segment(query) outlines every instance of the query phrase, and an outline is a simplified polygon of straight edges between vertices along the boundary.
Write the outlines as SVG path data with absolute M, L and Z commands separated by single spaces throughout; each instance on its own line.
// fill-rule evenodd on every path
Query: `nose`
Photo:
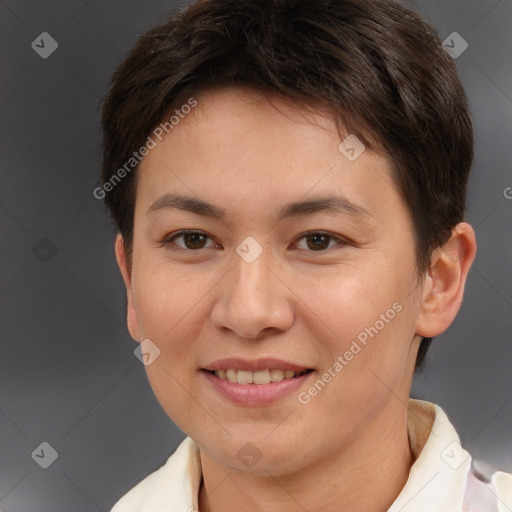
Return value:
M 249 264 L 235 253 L 233 259 L 234 266 L 221 281 L 218 286 L 218 296 L 212 310 L 212 322 L 215 327 L 221 330 L 230 330 L 240 338 L 249 339 L 259 339 L 267 336 L 272 332 L 283 332 L 290 328 L 294 321 L 294 295 L 278 266 L 267 251 L 263 251 L 257 259 Z

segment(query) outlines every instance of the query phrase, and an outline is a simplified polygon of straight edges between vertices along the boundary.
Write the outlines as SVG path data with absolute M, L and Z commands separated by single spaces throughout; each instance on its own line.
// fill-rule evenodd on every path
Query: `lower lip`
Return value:
M 267 384 L 240 384 L 231 382 L 218 377 L 205 370 L 201 370 L 201 372 L 219 394 L 233 402 L 240 405 L 256 406 L 267 405 L 274 402 L 298 389 L 315 374 L 315 371 L 311 371 L 298 377 L 286 379 L 279 382 L 275 382 Z

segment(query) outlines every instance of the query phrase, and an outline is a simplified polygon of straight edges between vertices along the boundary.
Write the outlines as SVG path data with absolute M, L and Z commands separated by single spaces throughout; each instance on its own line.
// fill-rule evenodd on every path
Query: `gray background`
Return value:
M 160 408 L 147 383 L 143 366 L 132 353 L 136 346 L 125 328 L 124 291 L 113 255 L 113 232 L 100 204 L 91 194 L 97 182 L 100 155 L 99 106 L 114 68 L 143 31 L 163 20 L 177 3 L 170 1 L 113 0 L 67 1 L 4 0 L 0 2 L 1 185 L 0 190 L 1 253 L 0 280 L 0 509 L 4 512 L 91 512 L 109 509 L 122 494 L 165 461 L 184 437 Z M 467 219 L 476 229 L 479 248 L 461 311 L 451 328 L 434 343 L 427 370 L 415 379 L 412 396 L 440 404 L 454 423 L 464 445 L 473 455 L 500 469 L 512 472 L 512 398 L 511 346 L 512 311 L 511 232 L 512 201 L 505 198 L 506 187 L 511 187 L 512 97 L 512 0 L 419 0 L 411 4 L 438 28 L 442 40 L 456 30 L 470 45 L 456 62 L 471 103 L 477 134 L 476 162 L 470 184 Z M 30 46 L 43 31 L 49 32 L 60 46 L 48 59 L 42 59 Z M 42 469 L 30 455 L 44 441 L 58 451 L 58 459 L 47 469 Z

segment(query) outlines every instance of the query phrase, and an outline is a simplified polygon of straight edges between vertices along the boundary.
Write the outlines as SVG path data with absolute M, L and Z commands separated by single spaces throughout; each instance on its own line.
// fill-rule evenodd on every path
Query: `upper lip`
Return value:
M 301 372 L 310 368 L 291 362 L 271 357 L 251 360 L 233 357 L 218 360 L 203 367 L 203 369 L 210 371 L 233 369 L 253 372 L 268 369 L 273 369 L 292 370 L 297 372 Z

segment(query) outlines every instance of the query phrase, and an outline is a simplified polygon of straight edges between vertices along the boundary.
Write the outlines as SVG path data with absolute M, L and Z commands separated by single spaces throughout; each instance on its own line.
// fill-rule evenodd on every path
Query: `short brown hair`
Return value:
M 101 109 L 104 138 L 101 186 L 105 186 L 132 155 L 169 113 L 187 102 L 191 97 L 209 89 L 245 85 L 266 93 L 276 94 L 305 106 L 326 107 L 344 129 L 360 138 L 368 148 L 385 153 L 391 160 L 396 183 L 414 222 L 418 277 L 429 269 L 432 251 L 448 240 L 455 225 L 464 219 L 466 188 L 473 157 L 474 135 L 465 93 L 457 75 L 453 61 L 444 50 L 435 30 L 415 13 L 394 0 L 198 0 L 160 25 L 144 33 L 115 72 L 111 87 Z M 104 202 L 118 231 L 123 237 L 131 265 L 136 182 L 135 165 L 133 171 L 123 173 L 123 179 L 103 191 Z M 415 370 L 420 368 L 432 338 L 423 338 L 418 352 Z

